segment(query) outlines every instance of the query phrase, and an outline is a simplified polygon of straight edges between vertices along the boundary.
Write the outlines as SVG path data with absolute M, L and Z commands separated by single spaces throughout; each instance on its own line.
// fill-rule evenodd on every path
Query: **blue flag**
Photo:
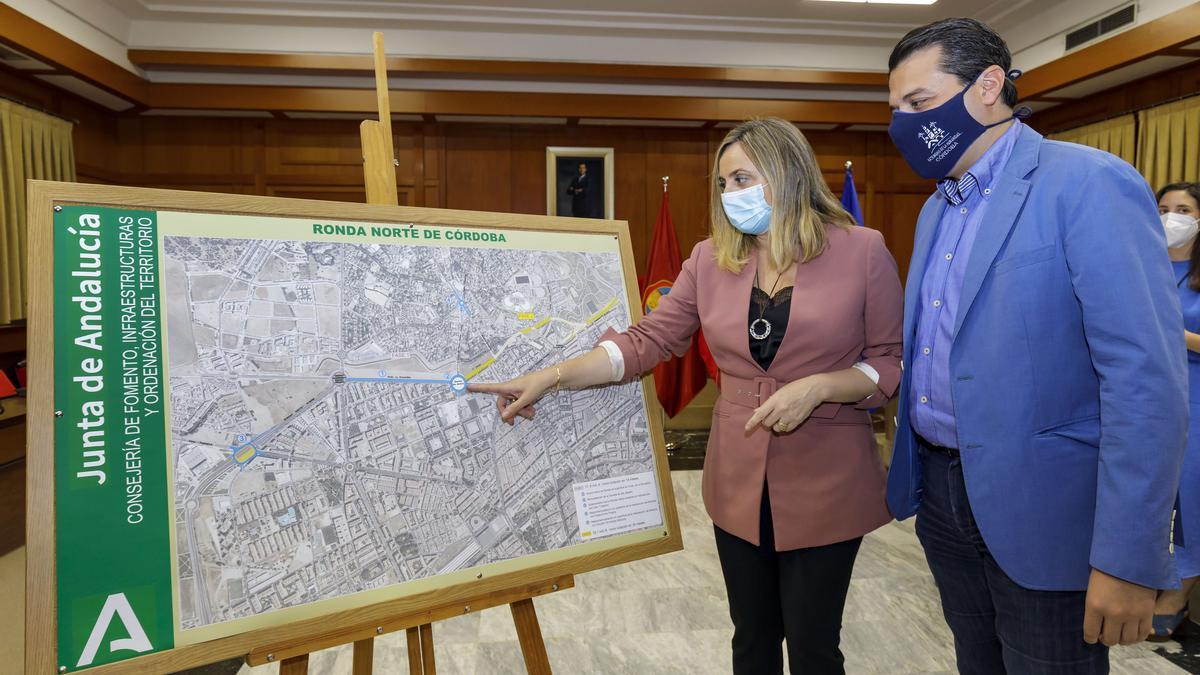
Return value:
M 845 175 L 843 191 L 841 197 L 841 202 L 846 211 L 855 219 L 859 226 L 864 226 L 865 224 L 861 210 L 854 181 L 852 166 L 847 165 Z

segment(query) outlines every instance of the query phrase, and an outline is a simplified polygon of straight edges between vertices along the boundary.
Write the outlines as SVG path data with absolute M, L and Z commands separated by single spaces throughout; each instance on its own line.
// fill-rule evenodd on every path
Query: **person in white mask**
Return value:
M 684 354 L 696 330 L 702 329 L 720 372 L 720 397 L 714 408 L 703 476 L 703 502 L 713 521 L 715 542 L 726 585 L 732 622 L 731 661 L 734 675 L 779 675 L 783 670 L 783 643 L 792 673 L 844 674 L 844 658 L 839 646 L 841 621 L 853 566 L 863 535 L 891 521 L 884 500 L 884 474 L 867 410 L 884 405 L 895 393 L 900 379 L 901 288 L 896 265 L 879 231 L 856 225 L 825 183 L 814 152 L 802 133 L 788 121 L 771 118 L 747 121 L 731 131 L 715 153 L 711 183 L 711 237 L 696 245 L 669 292 L 649 315 L 624 332 L 608 331 L 591 352 L 499 384 L 470 383 L 469 391 L 494 394 L 504 423 L 555 423 L 559 388 L 585 388 L 637 378 L 674 354 Z M 531 404 L 546 395 L 536 418 Z
M 1158 193 L 1158 205 L 1175 274 L 1184 322 L 1188 359 L 1190 421 L 1187 444 L 1179 490 L 1176 530 L 1185 532 L 1183 546 L 1176 537 L 1175 556 L 1181 583 L 1181 589 L 1162 591 L 1158 597 L 1153 620 L 1154 633 L 1148 639 L 1155 641 L 1169 640 L 1188 616 L 1188 597 L 1200 577 L 1200 247 L 1195 245 L 1200 223 L 1200 183 L 1181 182 L 1164 186 Z

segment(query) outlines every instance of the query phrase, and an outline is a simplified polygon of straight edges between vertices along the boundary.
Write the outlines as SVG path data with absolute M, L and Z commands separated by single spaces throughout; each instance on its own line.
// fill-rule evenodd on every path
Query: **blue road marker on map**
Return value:
M 452 296 L 448 300 L 448 304 L 456 305 L 458 309 L 468 316 L 472 314 L 463 296 L 456 290 L 454 290 Z

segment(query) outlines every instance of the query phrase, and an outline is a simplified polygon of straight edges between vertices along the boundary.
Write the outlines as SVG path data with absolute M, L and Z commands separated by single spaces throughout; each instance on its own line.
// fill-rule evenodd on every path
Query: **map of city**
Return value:
M 465 393 L 468 382 L 498 382 L 588 351 L 606 328 L 624 329 L 630 320 L 618 254 L 458 247 L 164 236 L 162 266 L 167 297 L 166 320 L 181 631 L 579 544 L 595 534 L 581 530 L 580 486 L 595 481 L 632 480 L 655 470 L 641 386 L 637 383 L 548 394 L 539 404 L 535 421 L 501 424 L 492 397 Z M 655 496 L 646 523 L 662 522 Z

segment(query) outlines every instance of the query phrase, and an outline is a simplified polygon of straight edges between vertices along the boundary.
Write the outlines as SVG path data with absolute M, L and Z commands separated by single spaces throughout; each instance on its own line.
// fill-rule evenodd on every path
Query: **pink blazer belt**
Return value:
M 768 376 L 760 376 L 752 378 L 742 378 L 721 370 L 719 382 L 721 398 L 730 403 L 753 410 L 762 404 L 782 386 L 775 378 Z M 816 407 L 809 417 L 832 419 L 837 415 L 845 405 L 840 403 L 826 402 Z

